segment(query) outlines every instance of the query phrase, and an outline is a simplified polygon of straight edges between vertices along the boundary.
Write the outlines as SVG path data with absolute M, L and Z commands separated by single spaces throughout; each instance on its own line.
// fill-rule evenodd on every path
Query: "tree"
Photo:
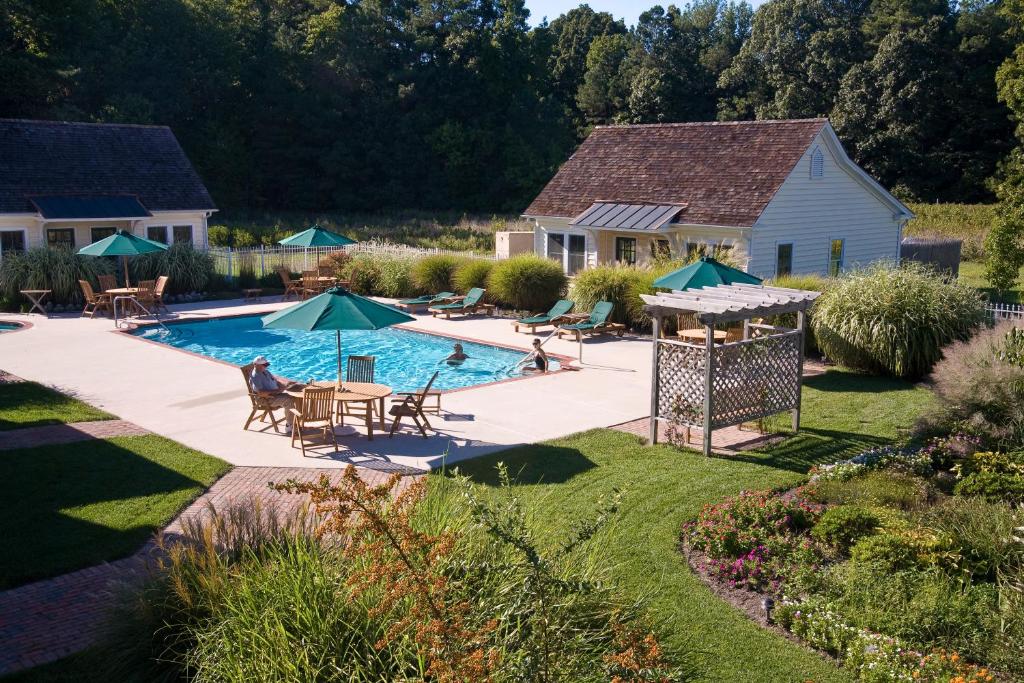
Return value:
M 587 56 L 585 77 L 577 97 L 577 104 L 589 123 L 609 123 L 615 121 L 626 109 L 626 104 L 630 91 L 630 86 L 622 67 L 630 52 L 636 45 L 633 38 L 626 35 L 610 35 L 596 38 L 592 43 Z
M 576 104 L 576 96 L 583 82 L 586 70 L 587 56 L 593 41 L 599 36 L 624 35 L 627 31 L 624 22 L 615 19 L 610 13 L 594 11 L 585 3 L 552 20 L 547 30 L 551 37 L 551 50 L 547 60 L 547 67 L 555 96 L 560 100 L 574 118 L 581 116 Z

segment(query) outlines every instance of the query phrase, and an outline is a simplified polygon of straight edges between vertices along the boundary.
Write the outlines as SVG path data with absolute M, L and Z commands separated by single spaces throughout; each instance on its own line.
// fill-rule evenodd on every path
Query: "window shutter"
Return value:
M 812 152 L 810 162 L 810 177 L 813 179 L 818 179 L 823 177 L 824 168 L 824 159 L 823 154 L 820 149 L 816 147 Z

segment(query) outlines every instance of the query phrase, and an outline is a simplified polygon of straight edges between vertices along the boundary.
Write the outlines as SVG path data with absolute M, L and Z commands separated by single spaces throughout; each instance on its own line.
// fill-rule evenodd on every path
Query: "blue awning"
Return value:
M 116 219 L 120 220 L 148 218 L 152 215 L 141 203 L 135 195 L 41 195 L 28 197 L 29 201 L 34 205 L 44 219 L 51 220 L 102 219 Z

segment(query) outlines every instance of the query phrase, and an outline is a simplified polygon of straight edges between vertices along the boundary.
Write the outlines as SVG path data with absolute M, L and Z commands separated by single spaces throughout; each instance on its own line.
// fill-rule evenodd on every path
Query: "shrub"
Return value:
M 788 275 L 768 280 L 765 284 L 779 287 L 820 292 L 825 293 L 837 280 L 814 274 L 804 274 L 802 275 Z M 811 323 L 814 313 L 814 304 L 805 311 L 805 352 L 816 354 L 820 352 Z M 790 313 L 770 318 L 765 322 L 773 325 L 790 328 L 795 328 L 797 323 L 797 313 Z
M 232 232 L 229 227 L 222 225 L 209 225 L 207 232 L 207 237 L 209 245 L 215 247 L 227 247 L 232 245 Z
M 880 526 L 880 520 L 877 514 L 867 509 L 857 506 L 840 506 L 829 509 L 825 512 L 814 527 L 811 533 L 814 538 L 845 554 L 853 544 L 862 538 L 871 534 Z
M 962 575 L 968 575 L 978 580 L 995 581 L 1001 573 L 1010 571 L 1024 562 L 1024 546 L 1014 540 L 1014 529 L 1024 524 L 1024 512 L 1014 510 L 1005 504 L 992 503 L 979 498 L 954 498 L 945 499 L 941 504 L 928 509 L 920 518 L 921 524 L 943 538 L 947 551 L 940 563 Z
M 1012 323 L 1007 322 L 979 333 L 968 342 L 955 344 L 945 352 L 945 357 L 935 368 L 932 379 L 936 401 L 933 407 L 919 422 L 919 429 L 938 433 L 965 432 L 980 439 L 980 446 L 987 449 L 1010 450 L 1024 447 L 1024 367 L 1012 362 L 1005 352 L 1008 333 L 1014 328 Z
M 907 264 L 897 268 L 880 265 L 845 275 L 815 302 L 812 325 L 819 347 L 827 357 L 847 367 L 902 377 L 915 378 L 925 375 L 942 356 L 942 348 L 955 341 L 967 339 L 984 321 L 983 302 L 977 290 L 957 282 L 948 282 L 917 264 Z
M 398 257 L 377 257 L 377 263 L 376 280 L 372 289 L 374 294 L 381 296 L 393 298 L 404 298 L 412 295 L 416 289 L 411 278 L 412 263 L 410 259 Z
M 458 257 L 443 254 L 429 256 L 418 260 L 414 263 L 412 271 L 412 280 L 418 291 L 431 294 L 443 291 L 452 291 L 454 286 L 453 277 L 460 261 Z
M 865 537 L 856 542 L 850 549 L 851 561 L 856 564 L 867 565 L 879 571 L 888 572 L 896 572 L 910 569 L 918 566 L 917 549 L 913 543 L 903 536 L 891 534 L 880 534 Z
M 50 301 L 54 303 L 67 303 L 80 301 L 82 297 L 78 280 L 88 280 L 94 288 L 98 285 L 97 275 L 114 272 L 112 259 L 78 255 L 68 249 L 39 247 L 20 253 L 15 252 L 6 254 L 0 262 L 0 293 L 12 302 L 21 299 L 20 289 L 51 289 Z
M 367 254 L 357 254 L 348 265 L 347 279 L 350 283 L 352 291 L 360 294 L 371 295 L 375 293 L 380 276 L 380 265 L 377 259 Z
M 167 291 L 172 293 L 203 292 L 214 276 L 214 261 L 207 251 L 194 248 L 190 243 L 174 243 L 165 251 L 147 254 L 129 259 L 129 267 L 134 280 L 154 280 L 163 274 L 169 277 Z
M 495 265 L 494 261 L 487 259 L 464 259 L 459 262 L 452 279 L 456 292 L 467 292 L 474 287 L 487 288 L 489 277 Z
M 318 263 L 318 267 L 328 268 L 335 277 L 344 280 L 348 280 L 352 266 L 353 256 L 344 250 L 338 250 L 329 253 L 321 257 Z
M 1002 501 L 1017 504 L 1024 504 L 1024 475 L 1015 475 L 992 472 L 975 472 L 957 483 L 954 489 L 954 494 L 958 496 L 979 496 L 989 501 Z
M 655 267 L 640 267 L 617 264 L 600 266 L 582 271 L 575 278 L 571 286 L 570 297 L 580 310 L 590 310 L 599 301 L 611 301 L 614 305 L 611 319 L 635 329 L 645 327 L 650 324 L 650 319 L 644 311 L 644 303 L 640 295 L 654 293 L 653 282 L 663 274 L 677 267 L 679 263 L 660 263 Z
M 843 505 L 886 506 L 904 510 L 909 510 L 921 507 L 935 497 L 935 491 L 928 482 L 918 477 L 904 473 L 876 470 L 847 480 L 837 479 L 816 481 L 804 488 L 807 495 L 817 502 Z
M 735 558 L 767 543 L 770 537 L 783 533 L 806 530 L 813 525 L 819 514 L 815 508 L 799 500 L 787 500 L 772 492 L 744 492 L 737 496 L 728 498 L 720 503 L 705 505 L 695 521 L 684 524 L 684 531 L 691 546 L 716 558 L 728 557 Z
M 523 254 L 496 263 L 488 279 L 489 293 L 496 300 L 516 310 L 529 311 L 547 310 L 562 296 L 565 290 L 567 279 L 560 265 L 554 261 L 532 254 Z M 583 310 L 578 302 L 577 307 Z
M 1011 453 L 984 451 L 979 451 L 966 456 L 952 469 L 958 476 L 962 478 L 978 472 L 1017 475 L 1024 475 L 1024 454 L 1017 452 Z

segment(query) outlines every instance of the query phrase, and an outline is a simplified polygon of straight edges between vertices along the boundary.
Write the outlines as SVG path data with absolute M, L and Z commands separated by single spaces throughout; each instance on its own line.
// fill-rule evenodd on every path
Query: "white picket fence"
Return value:
M 986 304 L 986 312 L 993 322 L 997 322 L 1007 320 L 1024 320 L 1024 305 L 1019 304 L 991 303 Z
M 276 273 L 281 266 L 294 273 L 315 268 L 322 257 L 343 250 L 353 255 L 361 253 L 393 257 L 414 258 L 443 254 L 464 257 L 494 259 L 493 255 L 436 248 L 422 248 L 379 241 L 366 241 L 343 247 L 298 247 L 277 245 L 269 247 L 262 246 L 241 248 L 221 247 L 208 247 L 208 253 L 213 257 L 215 271 L 231 280 L 245 271 L 259 278 Z

